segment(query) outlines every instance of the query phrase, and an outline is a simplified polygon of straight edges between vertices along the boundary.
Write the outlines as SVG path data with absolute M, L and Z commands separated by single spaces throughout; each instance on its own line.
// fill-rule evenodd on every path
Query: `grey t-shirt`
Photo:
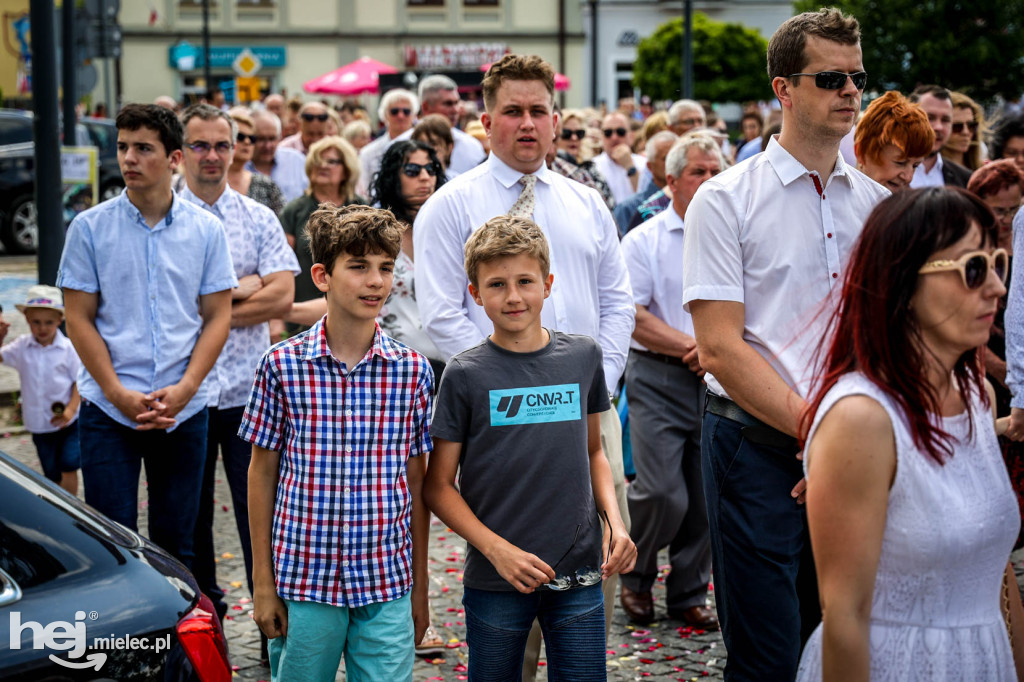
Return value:
M 570 575 L 583 567 L 600 567 L 602 530 L 592 491 L 589 465 L 587 415 L 607 411 L 610 406 L 605 383 L 601 349 L 591 337 L 549 331 L 550 342 L 537 352 L 519 353 L 506 350 L 488 340 L 453 357 L 445 369 L 439 388 L 430 435 L 462 444 L 459 484 L 462 496 L 481 522 L 507 541 L 547 562 L 560 575 Z M 469 546 L 464 572 L 464 584 L 470 588 L 495 591 L 514 590 L 476 548 Z M 554 567 L 571 546 L 573 550 Z

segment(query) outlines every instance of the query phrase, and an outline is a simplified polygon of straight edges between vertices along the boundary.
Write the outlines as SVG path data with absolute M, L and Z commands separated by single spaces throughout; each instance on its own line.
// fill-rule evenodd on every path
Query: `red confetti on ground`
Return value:
M 449 590 L 448 586 L 442 586 L 441 592 L 445 593 L 449 592 Z
M 457 664 L 453 669 L 453 671 L 458 672 L 467 672 L 468 669 L 467 669 L 466 665 L 462 664 Z
M 607 650 L 605 655 L 612 656 L 616 655 L 616 653 L 618 653 L 613 650 Z
M 229 511 L 229 507 L 226 505 L 222 505 L 222 509 L 224 512 L 228 512 Z
M 457 568 L 446 568 L 445 571 L 447 573 L 456 573 L 460 570 Z
M 233 672 L 237 672 L 240 670 L 240 666 L 234 665 L 232 665 L 231 668 Z
M 451 649 L 459 648 L 462 645 L 458 642 L 450 642 L 445 644 L 445 647 Z
M 442 542 L 447 538 L 444 536 L 438 536 L 437 540 L 440 542 Z
M 468 676 L 466 675 L 457 675 L 456 678 L 458 680 L 468 680 Z
M 238 605 L 235 605 L 231 607 L 233 610 L 237 610 L 239 611 L 243 610 L 243 607 Z
M 541 661 L 539 662 L 538 663 L 538 667 L 542 667 L 546 666 L 546 662 L 545 661 Z

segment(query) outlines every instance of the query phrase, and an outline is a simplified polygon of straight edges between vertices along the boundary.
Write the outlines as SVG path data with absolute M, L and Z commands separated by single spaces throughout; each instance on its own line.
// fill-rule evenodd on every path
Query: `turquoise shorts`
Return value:
M 275 682 L 334 682 L 343 655 L 347 682 L 399 681 L 412 679 L 415 647 L 410 593 L 396 600 L 353 608 L 341 607 L 313 602 L 284 600 L 288 611 L 287 635 L 269 641 L 271 679 Z

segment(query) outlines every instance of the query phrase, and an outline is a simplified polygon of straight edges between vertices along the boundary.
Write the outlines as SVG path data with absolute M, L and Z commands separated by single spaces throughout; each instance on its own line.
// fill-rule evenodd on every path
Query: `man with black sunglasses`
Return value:
M 950 137 L 954 110 L 951 96 L 948 90 L 938 85 L 922 85 L 915 89 L 908 99 L 919 105 L 926 114 L 935 136 L 935 143 L 931 152 L 917 168 L 910 184 L 911 188 L 917 188 L 933 186 L 956 186 L 966 188 L 972 172 L 965 167 L 942 157 L 940 151 Z
M 800 419 L 815 371 L 814 351 L 841 287 L 846 260 L 869 212 L 889 192 L 844 162 L 838 147 L 858 116 L 865 81 L 858 21 L 833 8 L 794 16 L 782 24 L 770 40 L 767 55 L 768 73 L 783 113 L 782 132 L 761 153 L 704 182 L 687 209 L 682 258 L 683 300 L 692 316 L 698 352 L 708 389 L 701 443 L 703 481 L 709 519 L 716 604 L 728 653 L 726 680 L 793 680 L 802 646 L 821 618 L 803 498 L 805 486 L 799 448 Z
M 633 133 L 630 126 L 630 122 L 624 114 L 613 112 L 604 117 L 602 125 L 604 152 L 593 159 L 594 165 L 609 184 L 616 204 L 626 200 L 637 191 L 641 174 L 646 168 L 646 160 L 643 156 L 632 153 Z
M 294 149 L 306 156 L 311 145 L 326 136 L 329 117 L 327 107 L 321 102 L 316 101 L 305 103 L 299 111 L 300 127 L 300 132 L 282 139 L 278 146 L 279 148 Z

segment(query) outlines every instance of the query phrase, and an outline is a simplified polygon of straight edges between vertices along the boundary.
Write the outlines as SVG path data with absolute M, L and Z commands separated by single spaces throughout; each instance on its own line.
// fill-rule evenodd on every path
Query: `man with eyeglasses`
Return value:
M 709 519 L 716 604 L 728 653 L 726 680 L 793 680 L 801 648 L 820 620 L 817 586 L 803 500 L 805 487 L 798 440 L 801 416 L 815 371 L 814 350 L 826 333 L 826 322 L 842 287 L 845 263 L 869 212 L 890 192 L 845 163 L 838 147 L 856 119 L 865 82 L 858 21 L 833 8 L 796 15 L 782 24 L 770 40 L 767 53 L 768 73 L 783 113 L 782 133 L 771 139 L 764 151 L 701 184 L 687 210 L 682 253 L 683 301 L 692 316 L 698 352 L 708 392 L 702 426 L 702 472 Z
M 593 159 L 594 165 L 607 182 L 611 190 L 616 204 L 626 200 L 637 191 L 641 173 L 646 169 L 646 160 L 643 156 L 632 153 L 633 133 L 628 119 L 622 113 L 614 112 L 604 118 L 602 125 L 604 151 Z
M 268 110 L 257 110 L 252 113 L 255 136 L 255 146 L 252 159 L 245 166 L 247 170 L 269 176 L 274 183 L 281 189 L 286 204 L 303 195 L 310 181 L 305 171 L 305 159 L 301 152 L 280 146 L 281 134 L 281 122 L 279 116 Z
M 327 108 L 323 103 L 315 101 L 303 105 L 299 113 L 300 127 L 299 132 L 285 138 L 278 144 L 279 148 L 293 149 L 305 156 L 310 146 L 327 135 L 328 122 L 330 117 Z
M 212 600 L 222 619 L 227 610 L 223 590 L 217 586 L 213 540 L 214 483 L 218 450 L 221 456 L 230 490 L 250 591 L 252 587 L 252 549 L 249 537 L 247 481 L 251 447 L 237 435 L 258 362 L 270 344 L 268 320 L 285 316 L 293 301 L 295 275 L 299 274 L 298 262 L 273 211 L 232 189 L 227 182 L 227 171 L 233 156 L 238 124 L 226 113 L 204 104 L 190 106 L 181 115 L 185 134 L 184 165 L 185 186 L 180 193 L 181 198 L 213 214 L 223 224 L 239 286 L 231 292 L 231 332 L 209 376 L 207 449 L 198 516 L 194 533 L 195 558 L 192 569 L 201 590 Z
M 228 336 L 231 319 L 231 294 L 237 284 L 223 227 L 217 218 L 172 191 L 172 175 L 182 161 L 183 127 L 174 112 L 156 105 L 128 104 L 116 116 L 118 160 L 126 188 L 123 193 L 77 215 L 69 227 L 57 280 L 64 293 L 68 334 L 84 364 L 77 381 L 82 400 L 79 421 L 85 501 L 127 528 L 137 529 L 139 472 L 146 465 L 149 503 L 149 538 L 191 568 L 193 564 L 193 536 L 206 453 L 208 384 L 204 382 Z
M 366 196 L 374 177 L 379 170 L 383 156 L 388 147 L 404 133 L 408 132 L 410 136 L 416 121 L 415 115 L 419 108 L 419 100 L 415 94 L 405 89 L 398 88 L 387 91 L 381 99 L 378 109 L 378 116 L 385 126 L 385 132 L 359 150 L 360 174 L 357 189 L 359 194 Z
M 420 113 L 421 118 L 431 114 L 440 114 L 449 120 L 454 143 L 448 168 L 455 174 L 460 174 L 469 170 L 476 166 L 486 158 L 486 154 L 480 142 L 457 127 L 459 118 L 460 100 L 456 83 L 449 77 L 442 75 L 433 75 L 425 78 L 419 83 Z M 400 135 L 398 139 L 406 139 L 411 136 L 412 130 Z
M 950 93 L 947 89 L 936 85 L 922 85 L 915 89 L 908 99 L 920 106 L 927 116 L 931 127 L 935 134 L 935 143 L 932 151 L 915 170 L 910 186 L 912 188 L 951 186 L 966 187 L 972 172 L 965 167 L 942 157 L 940 151 L 951 135 L 954 109 Z
M 677 135 L 681 135 L 693 129 L 706 127 L 706 119 L 703 107 L 693 99 L 681 99 L 673 103 L 668 111 L 669 129 Z

